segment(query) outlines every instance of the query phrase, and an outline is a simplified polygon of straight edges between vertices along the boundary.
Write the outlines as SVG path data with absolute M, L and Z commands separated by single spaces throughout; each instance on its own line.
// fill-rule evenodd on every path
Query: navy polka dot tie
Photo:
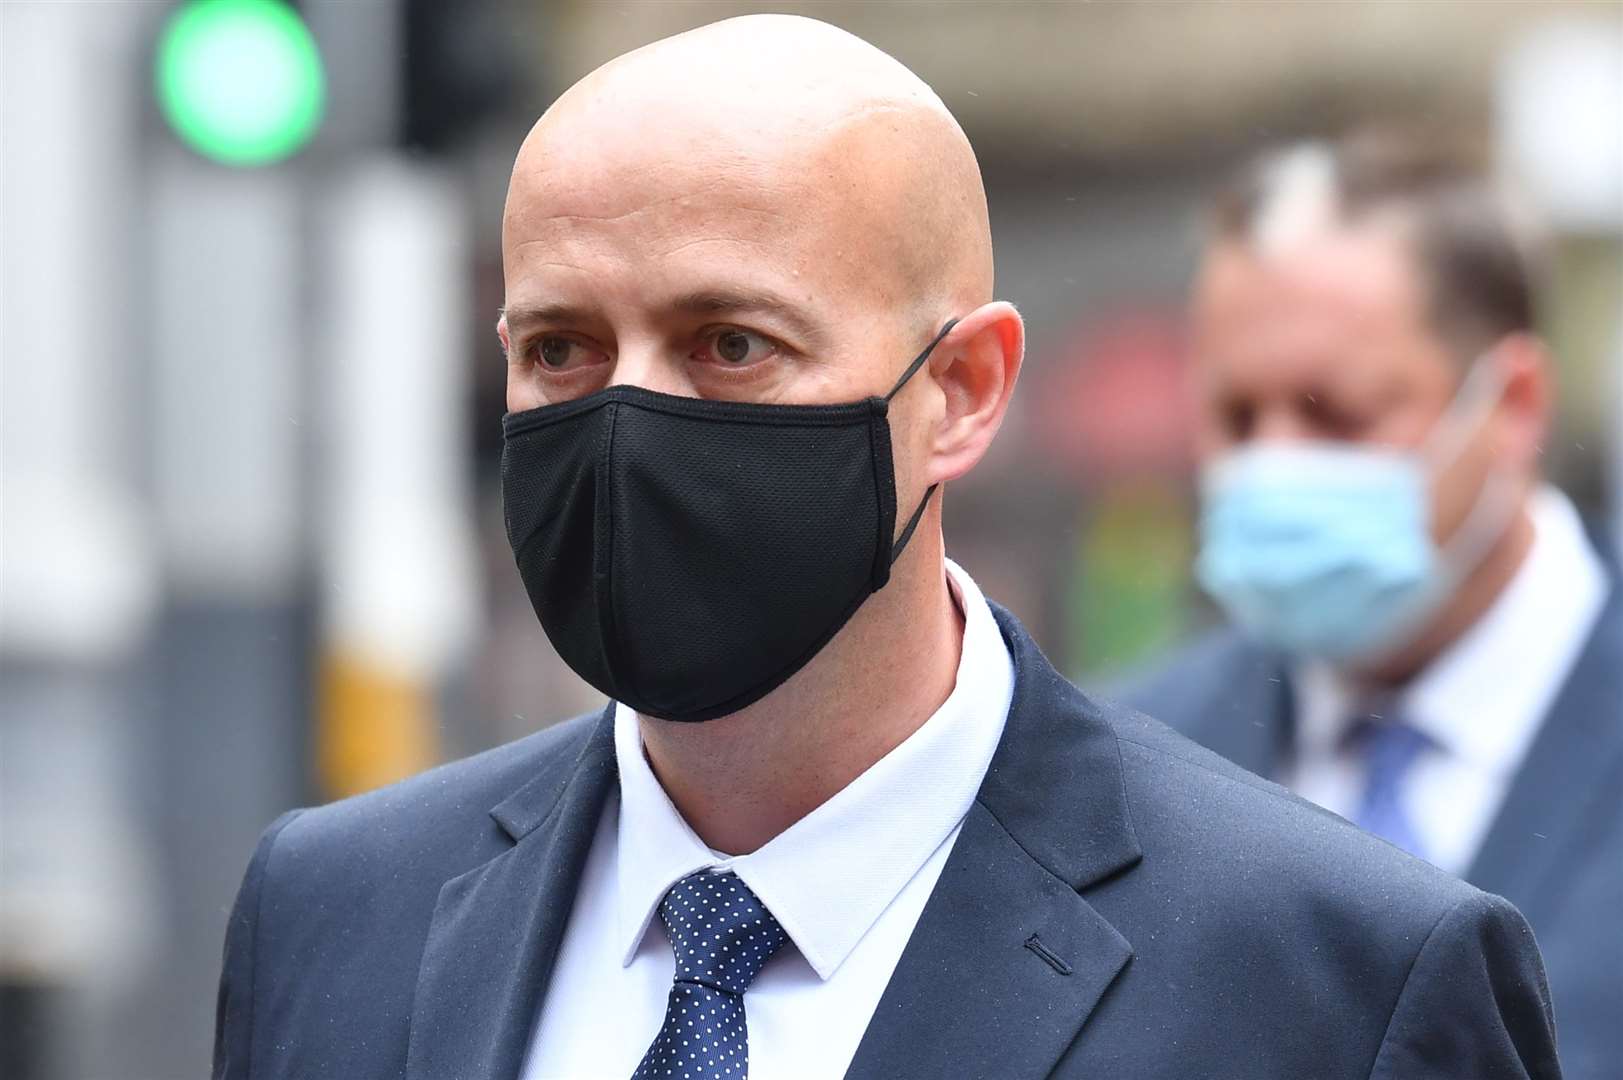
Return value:
M 748 1074 L 747 1028 L 743 995 L 766 961 L 787 941 L 787 934 L 752 891 L 732 873 L 699 872 L 682 879 L 667 892 L 658 912 L 675 952 L 675 973 L 663 1025 L 633 1076 L 633 1080 L 740 1080 Z

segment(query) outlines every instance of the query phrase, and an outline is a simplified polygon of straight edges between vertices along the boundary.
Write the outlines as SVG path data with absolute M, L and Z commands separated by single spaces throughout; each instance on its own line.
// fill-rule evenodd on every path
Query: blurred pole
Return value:
M 430 166 L 391 153 L 350 164 L 328 192 L 323 265 L 330 276 L 323 332 L 326 452 L 322 588 L 323 636 L 316 762 L 325 795 L 342 796 L 389 783 L 434 764 L 441 757 L 437 723 L 440 693 L 468 656 L 476 620 L 476 539 L 472 532 L 470 435 L 466 428 L 469 379 L 462 331 L 470 304 L 470 257 L 462 196 L 449 178 Z
M 343 58 L 343 62 L 328 65 L 329 106 L 317 140 L 319 149 L 336 155 L 364 153 L 381 147 L 391 141 L 399 121 L 400 72 L 403 35 L 400 0 L 369 0 L 365 3 L 318 0 L 303 4 L 305 20 L 326 56 Z
M 0 157 L 4 242 L 0 249 L 0 705 L 0 1039 L 7 1078 L 84 1075 L 94 1069 L 92 1045 L 119 990 L 128 991 L 153 957 L 154 882 L 145 875 L 149 847 L 141 831 L 134 771 L 137 660 L 153 616 L 157 582 L 140 496 L 129 401 L 135 396 L 139 351 L 129 279 L 132 193 L 128 184 L 137 114 L 128 90 L 143 14 L 135 5 L 5 4 L 0 12 Z
M 308 616 L 302 594 L 307 498 L 301 466 L 310 424 L 302 408 L 305 349 L 302 180 L 293 165 L 241 172 L 206 163 L 170 142 L 155 146 L 148 161 L 151 469 L 168 597 L 157 639 L 156 701 L 151 720 L 150 774 L 156 789 L 164 848 L 162 871 L 172 890 L 170 970 L 149 1009 L 169 1013 L 148 1052 L 168 1068 L 193 1070 L 207 1058 L 210 1017 L 196 1005 L 212 995 L 225 913 L 257 834 L 278 811 L 303 800 L 302 753 L 309 709 L 307 687 Z
M 1613 393 L 1612 397 L 1615 422 L 1611 428 L 1613 454 L 1611 471 L 1613 510 L 1611 527 L 1615 550 L 1616 565 L 1623 568 L 1623 315 L 1620 322 L 1613 351 Z
M 449 688 L 462 673 L 477 617 L 469 434 L 466 429 L 469 388 L 464 331 L 472 290 L 465 194 L 444 161 L 398 150 L 424 66 L 436 60 L 445 37 L 424 44 L 403 0 L 363 5 L 311 5 L 309 23 L 327 50 L 356 60 L 333 73 L 334 107 L 323 137 L 333 165 L 324 178 L 315 250 L 321 293 L 316 352 L 323 453 L 317 602 L 320 620 L 313 766 L 320 795 L 335 798 L 376 787 L 436 764 L 443 756 L 439 722 Z M 440 6 L 451 25 L 477 19 L 476 5 Z M 461 93 L 453 80 L 436 78 L 429 92 L 451 100 Z
M 227 167 L 186 149 L 238 164 L 260 165 L 296 151 L 322 115 L 323 64 L 294 16 L 280 8 L 194 4 L 172 9 L 154 59 L 172 131 L 153 129 L 145 164 L 150 463 L 168 597 L 157 638 L 149 762 L 163 843 L 162 873 L 170 885 L 168 971 L 141 1006 L 141 1065 L 154 1074 L 192 1074 L 208 1060 L 213 1016 L 199 1005 L 213 998 L 226 914 L 257 835 L 278 812 L 307 800 L 303 766 L 310 713 L 312 487 L 307 478 L 315 424 L 308 410 L 311 308 L 318 294 L 309 281 L 310 156 L 258 167 Z M 254 87 L 280 87 L 275 97 L 255 97 Z

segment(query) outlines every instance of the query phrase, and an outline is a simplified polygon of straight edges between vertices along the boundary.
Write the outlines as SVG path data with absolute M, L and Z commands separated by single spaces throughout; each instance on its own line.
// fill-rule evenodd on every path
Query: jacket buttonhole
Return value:
M 1037 935 L 1033 934 L 1025 941 L 1024 946 L 1061 975 L 1069 976 L 1074 972 L 1072 966 L 1045 946 Z

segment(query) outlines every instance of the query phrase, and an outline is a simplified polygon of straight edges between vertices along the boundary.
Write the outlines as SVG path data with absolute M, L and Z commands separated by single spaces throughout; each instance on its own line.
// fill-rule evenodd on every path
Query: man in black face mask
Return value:
M 1018 623 L 943 556 L 938 489 L 976 465 L 1005 414 L 1023 353 L 1019 314 L 992 298 L 991 243 L 978 167 L 966 139 L 935 94 L 889 57 L 823 23 L 762 15 L 718 24 L 632 52 L 578 83 L 546 113 L 518 154 L 503 227 L 509 396 L 503 476 L 508 535 L 536 613 L 565 661 L 613 699 L 606 710 L 362 799 L 285 817 L 269 829 L 250 867 L 228 934 L 215 1072 L 232 1077 L 740 1077 L 1557 1075 L 1542 968 L 1513 908 L 1414 861 L 1136 716 L 1106 711 L 1059 678 Z

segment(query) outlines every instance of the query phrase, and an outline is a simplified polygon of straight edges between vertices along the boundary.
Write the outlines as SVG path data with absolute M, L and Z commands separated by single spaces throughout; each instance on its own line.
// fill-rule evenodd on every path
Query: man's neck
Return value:
M 809 665 L 759 702 L 735 714 L 702 723 L 679 723 L 639 717 L 645 754 L 670 800 L 697 835 L 712 849 L 737 856 L 757 849 L 831 798 L 917 730 L 941 705 L 954 689 L 963 637 L 963 618 L 949 592 L 938 531 L 899 562 L 887 587 L 872 596 Z

